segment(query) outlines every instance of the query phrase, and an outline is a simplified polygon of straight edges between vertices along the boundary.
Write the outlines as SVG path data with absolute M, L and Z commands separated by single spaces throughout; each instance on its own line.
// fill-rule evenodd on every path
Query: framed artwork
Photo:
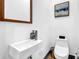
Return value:
M 69 16 L 69 1 L 64 2 L 59 4 L 56 4 L 54 7 L 54 16 L 57 17 L 62 17 Z

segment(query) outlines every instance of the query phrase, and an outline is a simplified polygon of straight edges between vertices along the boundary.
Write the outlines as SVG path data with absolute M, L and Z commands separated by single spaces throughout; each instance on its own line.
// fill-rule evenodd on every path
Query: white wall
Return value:
M 52 41 L 50 42 L 54 42 L 52 44 L 54 47 L 54 43 L 56 39 L 57 39 L 59 35 L 65 35 L 68 40 L 70 50 L 70 54 L 74 54 L 79 47 L 78 45 L 79 45 L 78 41 L 79 42 L 77 35 L 78 37 L 79 34 L 76 33 L 79 32 L 79 30 L 77 30 L 77 27 L 79 29 L 78 26 L 79 28 L 78 24 L 79 25 L 79 21 L 77 15 L 78 14 L 79 16 L 78 11 L 79 13 L 79 8 L 77 11 L 78 3 L 77 5 L 78 0 L 51 0 L 50 3 L 51 5 L 50 6 L 51 10 L 50 9 L 51 17 L 51 23 L 52 31 L 51 29 L 52 33 Z M 63 17 L 55 18 L 53 14 L 55 13 L 51 11 L 55 11 L 54 10 L 54 5 L 57 4 L 64 2 L 66 1 L 69 1 L 70 5 L 69 7 L 70 9 L 70 15 L 67 17 Z M 78 23 L 77 22 L 78 20 Z
M 33 24 L 27 24 L 17 23 L 3 22 L 5 23 L 1 22 L 0 23 L 0 32 L 1 30 L 0 37 L 0 49 L 1 47 L 0 52 L 0 59 L 12 59 L 8 54 L 8 45 L 14 42 L 15 42 L 27 39 L 29 38 L 29 33 L 30 33 L 32 29 L 37 29 L 38 31 L 38 39 L 44 40 L 43 41 L 43 43 L 39 46 L 41 46 L 38 52 L 33 55 L 33 59 L 43 59 L 47 52 L 49 51 L 50 43 L 48 43 L 50 40 L 50 32 L 49 34 L 50 30 L 50 25 L 49 21 L 50 23 L 49 19 L 50 21 L 49 17 L 50 19 L 49 14 L 49 0 L 33 0 Z M 4 28 L 1 28 L 2 27 Z
M 2 59 L 4 57 L 5 51 L 5 26 L 4 22 L 0 22 L 0 59 Z
M 49 7 L 50 9 L 49 4 L 50 1 L 48 0 L 33 0 L 34 4 L 33 3 L 34 8 L 33 6 L 34 14 L 33 20 L 34 18 L 34 23 L 33 24 L 35 29 L 38 29 L 39 32 L 38 35 L 39 38 L 37 39 L 42 39 L 43 41 L 43 43 L 41 45 L 41 49 L 39 49 L 39 50 L 35 55 L 34 59 L 43 59 L 47 52 L 49 51 L 50 45 L 49 40 L 50 42 L 50 18 L 49 14 L 50 16 L 49 9 L 50 11 Z
M 76 45 L 77 49 L 78 57 L 79 55 L 79 45 L 78 47 L 79 43 L 79 0 L 78 0 L 74 3 L 76 4 L 75 9 L 76 9 L 75 12 L 76 16 L 75 14 L 75 21 L 74 19 L 75 23 L 75 25 L 76 29 L 75 27 L 76 31 L 75 29 L 76 32 L 76 34 L 75 32 L 77 40 L 75 42 L 77 46 Z

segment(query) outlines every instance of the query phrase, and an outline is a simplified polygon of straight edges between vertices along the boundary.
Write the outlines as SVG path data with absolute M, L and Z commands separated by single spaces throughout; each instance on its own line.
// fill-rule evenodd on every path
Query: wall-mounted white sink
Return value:
M 32 40 L 28 39 L 30 40 L 25 40 L 17 42 L 14 43 L 9 45 L 9 54 L 15 59 L 25 59 L 29 56 L 31 55 L 38 50 L 39 50 L 40 42 L 41 44 L 42 40 Z

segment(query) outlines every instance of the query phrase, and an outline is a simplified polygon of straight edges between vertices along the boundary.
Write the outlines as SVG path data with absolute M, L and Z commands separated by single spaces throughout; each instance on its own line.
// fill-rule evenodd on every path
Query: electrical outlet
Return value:
M 76 59 L 79 59 L 79 51 L 78 48 L 75 52 Z

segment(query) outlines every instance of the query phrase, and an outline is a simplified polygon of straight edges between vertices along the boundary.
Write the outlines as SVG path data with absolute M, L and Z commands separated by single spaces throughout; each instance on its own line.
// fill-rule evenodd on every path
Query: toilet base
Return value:
M 54 53 L 56 59 L 68 59 L 68 55 L 63 57 L 59 56 Z

